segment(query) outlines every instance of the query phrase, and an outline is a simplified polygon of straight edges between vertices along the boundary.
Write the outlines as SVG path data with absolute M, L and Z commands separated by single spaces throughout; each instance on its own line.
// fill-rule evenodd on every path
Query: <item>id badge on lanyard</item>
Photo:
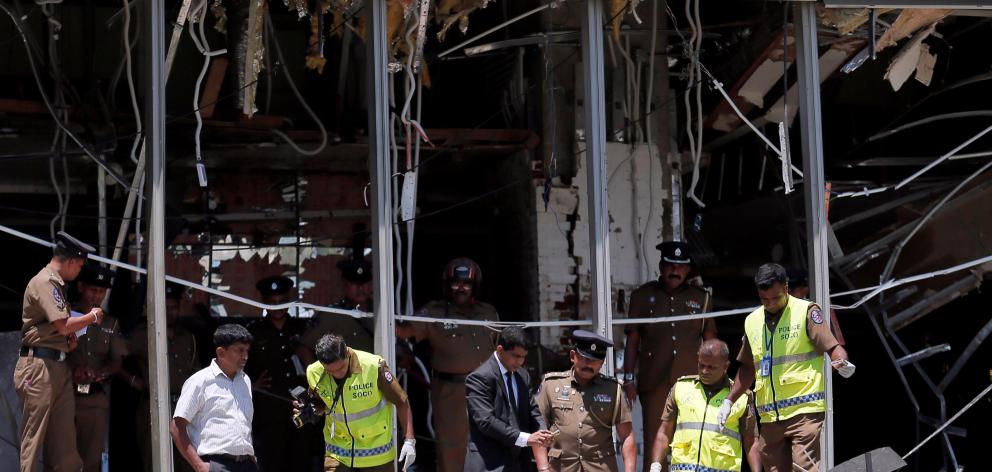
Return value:
M 763 339 L 765 346 L 763 357 L 760 359 L 759 372 L 762 377 L 769 377 L 771 374 L 772 360 L 771 355 L 771 351 L 773 336 L 768 335 L 766 327 L 763 327 Z

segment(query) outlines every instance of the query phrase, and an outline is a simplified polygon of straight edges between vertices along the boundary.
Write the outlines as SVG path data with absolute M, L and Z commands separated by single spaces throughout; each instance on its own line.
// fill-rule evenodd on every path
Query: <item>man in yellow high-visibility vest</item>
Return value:
M 349 348 L 339 335 L 327 334 L 320 338 L 315 347 L 317 361 L 307 367 L 307 380 L 310 388 L 322 401 L 323 405 L 314 405 L 315 413 L 327 415 L 324 428 L 325 448 L 324 472 L 358 471 L 371 472 L 394 472 L 396 455 L 393 432 L 393 413 L 394 408 L 405 439 L 398 458 L 404 471 L 414 463 L 416 455 L 412 418 L 406 395 L 382 358 L 374 354 Z M 293 407 L 301 408 L 297 401 Z
M 669 393 L 661 418 L 661 425 L 654 440 L 654 447 L 649 450 L 651 459 L 650 472 L 662 472 L 669 452 L 671 452 L 670 472 L 691 471 L 739 472 L 745 455 L 752 472 L 761 472 L 760 450 L 756 445 L 756 415 L 747 395 L 742 396 L 734 403 L 725 426 L 717 421 L 717 413 L 723 401 L 729 394 L 732 383 L 727 376 L 729 365 L 729 350 L 725 342 L 718 339 L 711 339 L 703 342 L 698 351 L 698 375 L 689 375 L 679 378 Z
M 771 472 L 792 471 L 795 464 L 805 470 L 820 470 L 820 435 L 826 408 L 823 365 L 823 354 L 829 354 L 834 369 L 844 378 L 852 376 L 856 367 L 848 361 L 848 354 L 828 328 L 820 306 L 788 295 L 787 271 L 778 264 L 770 263 L 760 266 L 754 278 L 762 305 L 747 316 L 742 349 L 738 356 L 741 365 L 730 394 L 721 407 L 718 419 L 722 425 L 730 416 L 734 402 L 754 383 L 755 403 L 761 425 L 760 432 L 763 443 L 761 456 L 764 467 Z

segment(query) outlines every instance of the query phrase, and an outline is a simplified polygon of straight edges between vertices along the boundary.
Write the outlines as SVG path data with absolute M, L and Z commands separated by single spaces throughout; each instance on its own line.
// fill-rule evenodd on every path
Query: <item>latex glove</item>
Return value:
M 662 470 L 662 464 L 659 462 L 652 462 L 650 465 L 650 472 L 661 472 Z
M 831 363 L 834 367 L 843 378 L 850 378 L 855 373 L 856 367 L 854 364 L 846 360 L 839 360 Z
M 728 399 L 724 399 L 722 403 L 719 411 L 717 415 L 717 422 L 720 426 L 724 426 L 726 422 L 729 417 L 730 413 L 733 403 Z
M 400 454 L 398 459 L 401 464 L 402 462 L 402 470 L 405 472 L 410 465 L 414 464 L 416 457 L 416 441 L 413 439 L 406 439 L 401 449 Z

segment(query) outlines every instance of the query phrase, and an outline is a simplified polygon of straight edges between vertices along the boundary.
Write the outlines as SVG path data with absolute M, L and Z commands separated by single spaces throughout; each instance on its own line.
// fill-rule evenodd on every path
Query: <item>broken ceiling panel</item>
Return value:
M 741 111 L 746 115 L 754 108 L 754 97 L 762 88 L 767 93 L 785 70 L 782 61 L 790 63 L 794 61 L 795 55 L 794 41 L 790 28 L 783 48 L 783 33 L 779 33 L 768 45 L 747 70 L 727 92 Z M 739 127 L 741 122 L 728 103 L 721 101 L 707 118 L 706 125 L 711 128 L 721 131 L 729 132 Z M 746 99 L 742 94 L 742 90 L 750 97 Z M 752 81 L 755 74 L 760 76 Z
M 892 25 L 882 36 L 876 44 L 876 52 L 882 51 L 888 47 L 895 45 L 899 41 L 912 35 L 917 31 L 924 28 L 935 24 L 953 12 L 953 9 L 905 9 L 899 15 L 896 20 Z
M 884 79 L 889 81 L 894 91 L 898 91 L 902 86 L 916 71 L 921 59 L 921 55 L 923 52 L 923 40 L 933 33 L 936 24 L 931 24 L 929 27 L 916 33 L 911 41 L 904 46 L 897 54 L 890 64 L 885 74 Z
M 827 8 L 821 4 L 816 5 L 817 14 L 822 24 L 836 29 L 839 34 L 844 35 L 850 34 L 867 22 L 870 16 L 870 8 Z M 876 16 L 884 14 L 894 10 L 894 8 L 875 8 Z

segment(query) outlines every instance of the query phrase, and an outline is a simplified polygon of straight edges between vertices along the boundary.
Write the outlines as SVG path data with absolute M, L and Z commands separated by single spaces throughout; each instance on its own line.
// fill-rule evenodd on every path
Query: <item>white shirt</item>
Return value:
M 187 430 L 191 442 L 200 456 L 216 454 L 243 455 L 254 455 L 251 431 L 253 412 L 250 378 L 239 370 L 233 379 L 224 374 L 214 358 L 210 365 L 197 372 L 185 381 L 173 417 L 186 419 L 189 423 Z
M 504 367 L 497 354 L 494 351 L 494 357 L 496 358 L 502 380 L 507 389 L 507 392 L 512 391 L 519 404 L 520 401 L 520 391 L 517 387 L 516 375 L 512 375 L 510 378 L 510 382 L 507 382 L 506 374 L 510 371 Z M 518 435 L 515 445 L 519 447 L 523 447 L 527 446 L 527 442 L 531 434 L 521 431 Z M 511 405 L 511 411 L 515 412 L 518 407 L 517 405 Z M 509 395 L 506 399 L 509 405 Z

